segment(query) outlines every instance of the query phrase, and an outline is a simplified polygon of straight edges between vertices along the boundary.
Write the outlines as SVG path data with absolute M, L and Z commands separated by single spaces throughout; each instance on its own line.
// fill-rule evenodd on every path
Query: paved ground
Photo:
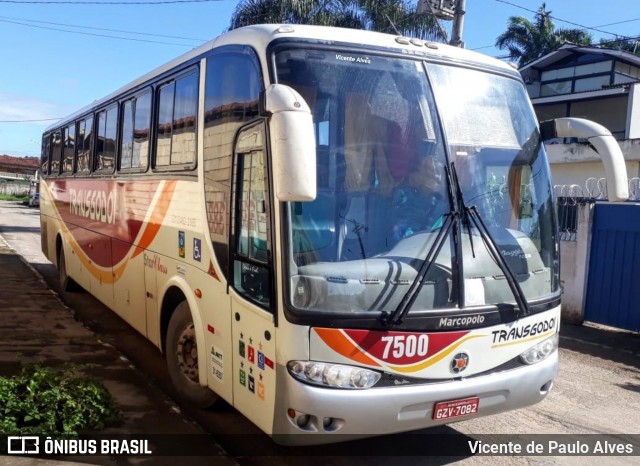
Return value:
M 64 363 L 91 364 L 87 372 L 99 378 L 113 395 L 124 417 L 120 425 L 107 429 L 104 433 L 123 434 L 206 434 L 200 427 L 183 416 L 177 405 L 146 377 L 140 374 L 136 368 L 112 346 L 101 341 L 88 329 L 74 319 L 73 313 L 46 284 L 32 268 L 0 238 L 0 374 L 9 375 L 19 371 L 23 363 L 43 363 L 49 366 L 57 366 Z M 212 439 L 207 452 L 208 458 L 189 458 L 189 464 L 236 464 Z M 152 459 L 141 457 L 119 457 L 117 464 L 143 464 Z M 1 460 L 2 464 L 29 465 L 30 459 L 11 459 L 6 457 Z M 96 457 L 91 459 L 83 458 L 83 462 L 90 461 L 99 464 L 113 464 L 113 460 L 108 457 Z M 155 457 L 152 464 L 176 464 L 177 458 L 167 457 L 163 459 Z

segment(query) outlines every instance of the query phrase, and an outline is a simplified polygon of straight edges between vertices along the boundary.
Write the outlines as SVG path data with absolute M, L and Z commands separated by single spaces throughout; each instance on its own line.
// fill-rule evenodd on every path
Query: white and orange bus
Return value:
M 420 40 L 362 31 L 292 25 L 258 25 L 231 31 L 157 69 L 48 128 L 43 135 L 41 198 L 42 249 L 58 268 L 63 286 L 81 285 L 164 352 L 172 379 L 184 401 L 206 407 L 221 397 L 279 442 L 304 444 L 344 440 L 354 436 L 402 432 L 518 408 L 538 402 L 549 393 L 558 369 L 557 353 L 560 310 L 558 234 L 549 167 L 540 132 L 520 76 L 512 67 L 480 54 Z M 593 136 L 593 125 L 566 119 L 549 128 L 553 134 Z M 606 166 L 621 179 L 615 157 Z M 610 182 L 610 194 L 625 191 L 614 182 Z M 606 144 L 610 135 L 595 135 Z

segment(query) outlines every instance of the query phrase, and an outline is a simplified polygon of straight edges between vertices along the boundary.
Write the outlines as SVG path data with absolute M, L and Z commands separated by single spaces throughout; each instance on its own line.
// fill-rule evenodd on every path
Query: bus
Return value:
M 47 128 L 43 134 L 41 166 L 41 231 L 43 252 L 57 266 L 63 289 L 79 286 L 105 304 L 164 353 L 173 384 L 183 402 L 205 408 L 223 398 L 277 442 L 288 444 L 314 444 L 414 430 L 528 406 L 547 397 L 557 373 L 560 316 L 559 241 L 550 172 L 541 133 L 519 73 L 507 64 L 474 52 L 422 40 L 364 31 L 296 25 L 257 25 L 230 31 L 151 72 Z M 542 127 L 547 137 L 579 135 L 608 147 L 610 137 L 588 122 L 563 118 Z M 619 159 L 603 150 L 610 174 L 609 195 L 624 197 L 627 179 Z

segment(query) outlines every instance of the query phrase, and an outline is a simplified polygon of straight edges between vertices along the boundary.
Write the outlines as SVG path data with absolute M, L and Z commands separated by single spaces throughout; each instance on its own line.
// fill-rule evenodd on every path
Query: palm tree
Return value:
M 533 23 L 524 17 L 516 16 L 510 17 L 507 30 L 497 38 L 495 45 L 501 49 L 506 49 L 509 53 L 509 58 L 517 62 L 520 67 L 554 50 L 566 42 L 582 45 L 590 45 L 593 37 L 584 29 L 556 29 L 552 20 L 551 12 L 546 10 L 546 6 L 544 2 L 536 13 Z
M 229 30 L 252 24 L 269 23 L 309 24 L 364 29 L 432 40 L 446 40 L 438 29 L 436 21 L 432 16 L 416 12 L 416 6 L 411 2 L 404 0 L 242 0 L 233 13 Z

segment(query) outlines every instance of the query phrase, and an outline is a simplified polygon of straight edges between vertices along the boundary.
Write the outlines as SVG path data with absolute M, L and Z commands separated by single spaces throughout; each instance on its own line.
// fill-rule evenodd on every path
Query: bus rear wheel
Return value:
M 77 290 L 77 286 L 75 282 L 68 274 L 66 268 L 66 263 L 64 251 L 64 247 L 60 247 L 58 254 L 57 262 L 59 278 L 60 285 L 63 291 L 73 291 Z
M 189 307 L 187 302 L 182 302 L 176 308 L 170 319 L 165 342 L 166 356 L 168 370 L 174 386 L 181 399 L 196 407 L 205 408 L 212 406 L 219 397 L 207 387 L 203 387 L 199 384 L 197 346 L 194 326 Z

